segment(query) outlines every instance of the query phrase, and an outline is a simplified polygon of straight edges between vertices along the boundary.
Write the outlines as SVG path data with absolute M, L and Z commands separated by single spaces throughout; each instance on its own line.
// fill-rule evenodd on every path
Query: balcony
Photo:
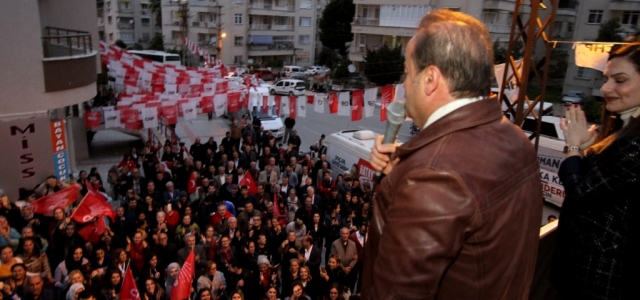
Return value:
M 490 33 L 493 34 L 510 34 L 511 26 L 510 24 L 486 24 L 485 22 L 485 25 Z
M 215 29 L 217 26 L 216 22 L 203 22 L 193 21 L 195 22 L 191 22 L 191 27 L 194 28 L 213 29 Z
M 85 86 L 95 82 L 95 76 L 97 72 L 96 59 L 97 51 L 93 50 L 91 39 L 91 33 L 66 29 L 50 27 L 45 27 L 45 36 L 42 36 L 43 50 L 43 63 L 45 87 L 45 92 L 52 92 L 66 90 Z
M 134 25 L 133 23 L 125 22 L 118 22 L 117 24 L 117 28 L 120 29 L 134 29 Z
M 378 18 L 355 18 L 353 21 L 352 25 L 369 26 L 379 26 L 380 22 L 380 19 Z
M 131 8 L 118 8 L 117 11 L 118 14 L 121 15 L 128 15 L 133 16 L 133 9 Z
M 609 5 L 609 9 L 612 11 L 634 11 L 638 10 L 638 1 L 612 0 Z

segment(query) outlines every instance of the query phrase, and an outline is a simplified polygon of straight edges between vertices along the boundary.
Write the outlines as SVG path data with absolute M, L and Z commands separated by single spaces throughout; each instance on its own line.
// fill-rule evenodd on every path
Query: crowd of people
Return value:
M 234 121 L 229 132 L 220 142 L 210 138 L 205 144 L 198 139 L 188 147 L 182 143 L 168 141 L 161 147 L 147 143 L 140 151 L 134 148 L 103 177 L 95 168 L 80 172 L 74 180 L 82 187 L 81 194 L 92 188 L 109 195 L 115 211 L 115 220 L 111 221 L 97 243 L 88 243 L 77 232 L 88 224 L 76 224 L 69 216 L 74 208 L 58 208 L 49 216 L 34 214 L 30 202 L 60 190 L 65 185 L 52 177 L 32 191 L 23 192 L 19 201 L 5 200 L 0 211 L 0 279 L 4 281 L 2 296 L 17 296 L 23 299 L 87 299 L 83 295 L 107 300 L 118 299 L 126 271 L 131 269 L 142 299 L 169 299 L 173 285 L 189 253 L 193 251 L 195 267 L 192 295 L 194 299 L 338 299 L 357 293 L 362 264 L 367 212 L 372 195 L 371 186 L 361 184 L 351 173 L 333 175 L 324 153 L 312 159 L 309 154 L 299 155 L 301 141 L 295 129 L 291 130 L 286 146 L 279 144 L 270 132 Z M 256 186 L 242 185 L 245 176 L 252 176 Z

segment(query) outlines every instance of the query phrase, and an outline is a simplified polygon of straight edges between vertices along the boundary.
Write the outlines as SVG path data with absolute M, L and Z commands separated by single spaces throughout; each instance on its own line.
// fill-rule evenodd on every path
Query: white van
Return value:
M 369 161 L 371 150 L 374 144 L 374 138 L 378 135 L 370 130 L 345 130 L 328 135 L 322 145 L 327 147 L 327 159 L 331 165 L 331 168 L 334 179 L 340 174 L 347 172 L 351 172 L 352 178 L 358 178 L 363 185 L 366 182 L 373 182 L 375 172 Z
M 305 71 L 301 67 L 297 66 L 284 66 L 282 70 L 284 74 L 284 77 L 290 78 L 295 77 L 301 77 L 305 75 Z

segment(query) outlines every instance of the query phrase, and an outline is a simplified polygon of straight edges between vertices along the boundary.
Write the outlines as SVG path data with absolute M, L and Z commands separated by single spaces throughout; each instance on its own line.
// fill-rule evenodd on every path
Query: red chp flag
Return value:
M 89 190 L 83 199 L 78 206 L 74 211 L 71 217 L 74 220 L 81 223 L 85 223 L 91 220 L 96 217 L 103 216 L 107 216 L 113 221 L 115 217 L 115 213 L 111 204 L 109 204 L 104 196 L 97 191 Z
M 101 114 L 101 112 L 97 111 L 96 112 L 86 111 L 85 114 L 85 127 L 88 128 L 95 128 L 100 126 Z
M 100 237 L 104 232 L 106 228 L 106 225 L 103 217 L 99 217 L 96 222 L 88 225 L 78 231 L 78 234 L 84 238 L 84 239 L 92 244 L 96 244 L 100 239 Z
M 175 105 L 170 105 L 172 106 L 166 106 L 162 107 L 162 114 L 167 125 L 173 125 L 177 124 L 177 109 Z
M 52 215 L 54 210 L 57 208 L 65 208 L 77 200 L 79 195 L 80 187 L 78 184 L 74 184 L 64 188 L 59 191 L 40 198 L 32 202 L 33 212 L 39 214 Z
M 140 300 L 140 294 L 135 282 L 131 269 L 127 268 L 120 292 L 120 300 Z
M 328 95 L 328 102 L 330 113 L 331 114 L 336 114 L 338 111 L 338 102 L 337 95 L 336 93 L 332 93 Z
M 202 112 L 205 113 L 210 113 L 214 112 L 214 105 L 213 96 L 203 96 L 201 99 L 200 104 L 200 108 L 202 108 Z
M 185 299 L 189 299 L 190 297 L 194 271 L 194 254 L 193 250 L 192 250 L 185 261 L 178 275 L 178 277 L 173 284 L 173 289 L 172 287 L 170 298 L 180 300 Z
M 391 103 L 393 98 L 394 98 L 394 88 L 393 84 L 388 86 L 383 86 L 381 89 L 381 113 L 380 117 L 383 122 L 387 120 L 386 113 L 386 107 Z
M 246 186 L 248 187 L 248 191 L 250 195 L 254 195 L 257 191 L 257 186 L 255 181 L 251 174 L 247 171 L 244 176 L 242 178 L 238 183 L 239 186 Z
M 263 95 L 262 100 L 262 113 L 266 115 L 267 113 L 268 115 L 268 99 L 269 97 L 267 95 Z
M 276 115 L 280 116 L 281 104 L 281 96 L 275 96 L 275 111 Z
M 308 104 L 312 104 L 313 105 L 314 103 L 315 95 L 306 95 L 307 102 Z
M 228 110 L 230 113 L 234 113 L 240 110 L 240 93 L 238 92 L 232 92 L 227 94 L 228 100 Z
M 134 109 L 125 109 L 121 111 L 121 122 L 124 123 L 126 129 L 137 130 L 142 129 L 141 123 L 139 119 L 139 115 L 138 110 Z
M 289 99 L 289 113 L 290 117 L 294 119 L 298 116 L 296 114 L 297 104 L 297 97 L 295 96 L 290 96 Z
M 351 120 L 354 121 L 358 121 L 362 119 L 363 107 L 363 101 L 364 91 L 362 90 L 355 90 L 357 91 L 352 91 L 352 95 L 351 116 Z

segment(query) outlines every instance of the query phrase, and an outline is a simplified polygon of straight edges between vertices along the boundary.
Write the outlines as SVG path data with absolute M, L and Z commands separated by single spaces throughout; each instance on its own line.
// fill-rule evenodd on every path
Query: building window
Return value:
M 110 0 L 109 2 L 108 0 L 105 4 L 106 8 L 107 8 L 107 12 L 110 12 L 111 4 Z
M 243 44 L 243 36 L 235 36 L 234 43 L 235 46 L 242 46 Z
M 113 36 L 114 34 L 113 33 L 109 33 L 108 37 L 109 35 L 109 41 L 113 42 L 114 40 Z
M 301 0 L 300 3 L 300 9 L 310 9 L 311 7 L 311 0 Z
M 580 79 L 584 79 L 587 80 L 591 79 L 589 69 L 581 67 L 578 67 L 576 78 Z
M 243 56 L 241 55 L 237 55 L 239 56 L 234 56 L 234 64 L 242 64 L 243 62 Z
M 587 23 L 590 24 L 599 24 L 602 22 L 603 10 L 591 10 L 590 9 Z
M 573 32 L 574 30 L 574 23 L 572 22 L 568 22 L 567 25 L 567 32 Z
M 623 13 L 622 24 L 629 25 L 637 25 L 638 21 L 638 18 L 640 14 L 640 12 L 636 11 L 626 11 Z
M 120 35 L 120 39 L 126 42 L 127 41 L 134 41 L 134 34 L 132 33 L 125 33 L 121 32 Z
M 289 6 L 289 0 L 275 0 L 276 4 L 276 6 L 280 7 Z
M 309 17 L 300 17 L 300 24 L 299 26 L 303 27 L 307 27 L 311 26 L 311 18 Z
M 362 8 L 362 12 L 360 17 L 366 19 L 379 19 L 380 15 L 380 7 L 378 6 L 363 6 Z
M 305 45 L 310 44 L 310 35 L 301 35 L 300 34 L 298 43 L 301 45 Z
M 243 3 L 243 0 L 234 0 L 234 3 L 241 4 Z
M 487 10 L 483 10 L 483 22 L 486 24 L 492 24 L 497 23 L 498 19 L 498 12 L 497 10 L 489 9 L 485 9 Z
M 150 41 L 150 33 L 143 33 L 142 36 L 142 40 L 143 42 L 147 42 Z
M 243 24 L 242 15 L 243 14 L 235 14 L 234 17 L 234 22 L 236 25 L 240 25 Z
M 277 16 L 279 17 L 275 17 L 274 22 L 274 24 L 279 26 L 288 25 L 289 22 L 288 17 L 283 17 Z
M 148 8 L 148 4 L 146 3 L 142 3 L 141 6 L 142 10 L 147 10 Z
M 148 18 L 142 18 L 141 20 L 141 24 L 143 27 L 147 27 L 150 26 L 150 19 Z
M 112 17 L 110 16 L 108 16 L 108 25 L 112 25 Z

